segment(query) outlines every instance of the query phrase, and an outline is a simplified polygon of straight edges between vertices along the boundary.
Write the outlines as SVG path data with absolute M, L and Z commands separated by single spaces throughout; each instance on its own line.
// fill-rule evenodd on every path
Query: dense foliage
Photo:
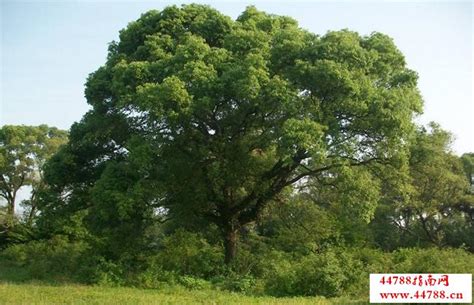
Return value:
M 5 125 L 0 128 L 0 200 L 6 201 L 6 207 L 0 207 L 0 249 L 8 242 L 14 241 L 23 234 L 28 230 L 25 226 L 30 226 L 38 209 L 39 194 L 44 186 L 43 171 L 43 167 L 45 163 L 59 148 L 63 144 L 67 143 L 67 132 L 46 125 L 34 126 L 21 126 Z M 31 191 L 30 197 L 22 202 L 24 217 L 24 223 L 18 224 L 16 210 L 18 206 L 17 197 L 18 192 L 26 187 L 30 187 Z M 16 233 L 20 233 L 18 237 Z
M 450 151 L 451 135 L 434 123 L 426 127 L 415 126 L 413 119 L 421 110 L 422 102 L 417 87 L 417 74 L 407 68 L 403 56 L 390 38 L 377 32 L 365 37 L 345 29 L 319 36 L 300 29 L 294 19 L 266 14 L 250 6 L 235 21 L 204 5 L 188 5 L 147 12 L 120 32 L 120 41 L 111 43 L 106 63 L 87 78 L 85 95 L 92 108 L 70 131 L 67 144 L 57 139 L 44 155 L 31 171 L 41 173 L 30 205 L 40 211 L 15 227 L 18 242 L 5 241 L 10 246 L 0 254 L 1 263 L 20 274 L 20 278 L 160 288 L 166 285 L 179 285 L 192 289 L 216 288 L 252 294 L 268 294 L 276 296 L 310 295 L 366 297 L 369 272 L 474 272 L 474 196 L 472 191 L 473 155 L 456 156 Z M 38 150 L 28 137 L 17 140 L 14 147 L 1 142 L 0 151 L 9 157 L 24 148 L 29 159 Z M 14 177 L 22 161 L 7 164 L 1 154 L 2 177 Z M 51 140 L 56 129 L 49 129 Z M 7 219 L 0 209 L 0 220 Z
M 331 32 L 321 38 L 299 28 L 291 18 L 268 15 L 250 6 L 235 22 L 206 6 L 187 5 L 182 8 L 169 7 L 161 12 L 150 11 L 121 31 L 119 42 L 111 43 L 107 63 L 89 76 L 86 86 L 86 98 L 93 109 L 71 129 L 70 143 L 49 163 L 47 180 L 54 188 L 59 202 L 52 205 L 52 209 L 87 210 L 86 222 L 106 246 L 106 255 L 113 257 L 126 251 L 123 246 L 135 249 L 158 214 L 195 227 L 215 225 L 222 235 L 227 264 L 235 257 L 240 230 L 259 219 L 267 206 L 298 183 L 334 177 L 347 189 L 346 204 L 354 205 L 362 199 L 366 201 L 363 209 L 354 208 L 366 221 L 372 217 L 379 188 L 375 176 L 365 167 L 386 164 L 398 167 L 406 158 L 406 142 L 413 128 L 412 117 L 421 110 L 421 100 L 416 86 L 417 74 L 406 68 L 404 59 L 389 37 L 378 33 L 365 37 L 349 31 Z M 58 199 L 65 193 L 69 193 L 67 199 Z M 51 207 L 44 207 L 45 214 Z

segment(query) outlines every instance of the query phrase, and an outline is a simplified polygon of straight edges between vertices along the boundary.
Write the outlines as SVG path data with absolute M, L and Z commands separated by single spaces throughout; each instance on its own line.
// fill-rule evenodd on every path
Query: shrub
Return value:
M 264 290 L 261 284 L 262 282 L 257 280 L 257 279 L 250 275 L 240 275 L 235 273 L 231 273 L 224 276 L 217 276 L 212 278 L 212 282 L 215 287 L 221 289 L 236 292 L 248 294 L 261 294 Z
M 87 251 L 88 247 L 86 243 L 82 242 L 70 242 L 67 237 L 58 235 L 48 240 L 33 241 L 23 244 L 16 244 L 9 247 L 2 252 L 2 257 L 15 265 L 23 268 L 27 270 L 32 278 L 36 279 L 60 281 L 78 281 L 78 275 L 82 265 L 83 254 Z
M 125 284 L 124 273 L 124 268 L 118 264 L 100 257 L 97 259 L 97 263 L 90 274 L 91 282 L 94 283 L 105 286 L 116 287 L 121 286 Z
M 295 294 L 294 287 L 296 280 L 296 270 L 298 262 L 286 253 L 278 251 L 272 251 L 265 256 L 266 270 L 264 274 L 265 284 L 265 290 L 268 294 L 276 296 L 286 296 Z
M 391 272 L 398 273 L 474 273 L 474 255 L 471 254 L 462 249 L 440 249 L 436 248 L 424 249 L 411 248 L 409 249 L 400 249 L 392 253 L 393 264 L 393 268 Z
M 292 257 L 287 254 L 279 252 L 272 252 L 265 256 L 267 263 L 267 270 L 264 277 L 266 293 L 276 296 L 317 295 L 331 297 L 344 295 L 362 297 L 367 297 L 369 289 L 369 273 L 474 273 L 474 255 L 460 249 L 401 249 L 391 253 L 384 252 L 380 250 L 364 248 L 332 248 L 320 253 L 314 253 L 300 257 Z
M 363 248 L 352 248 L 348 249 L 341 249 L 341 257 L 345 257 L 343 260 L 343 266 L 347 278 L 344 284 L 344 294 L 346 295 L 362 297 L 368 297 L 369 287 L 369 277 L 370 273 L 387 273 L 391 272 L 392 261 L 391 260 L 391 253 L 385 253 L 377 249 Z
M 137 274 L 130 280 L 130 284 L 137 287 L 144 288 L 151 288 L 155 289 L 157 288 L 161 288 L 165 286 L 172 286 L 176 284 L 178 276 L 174 273 L 169 271 L 165 271 L 158 267 L 150 267 L 144 271 Z
M 222 250 L 218 247 L 210 245 L 201 235 L 178 229 L 175 233 L 164 238 L 162 242 L 162 246 L 158 254 L 156 255 L 154 264 L 161 266 L 162 270 L 172 271 L 180 275 L 188 275 L 196 277 L 209 278 L 214 275 L 218 274 L 223 263 Z
M 296 272 L 296 279 L 294 292 L 298 295 L 319 295 L 331 297 L 342 295 L 343 286 L 347 278 L 342 265 L 342 260 L 332 251 L 328 251 L 324 253 L 316 255 L 309 255 L 303 258 L 299 265 Z
M 343 257 L 333 250 L 328 250 L 319 254 L 314 253 L 298 258 L 292 258 L 282 254 L 273 254 L 273 261 L 266 276 L 266 292 L 272 295 L 279 296 L 304 295 L 309 296 L 319 295 L 326 296 L 338 296 L 342 293 L 348 278 L 348 276 L 344 266 L 348 264 L 347 257 Z
M 178 283 L 185 287 L 185 288 L 192 289 L 210 289 L 211 287 L 211 283 L 203 279 L 193 277 L 189 276 L 182 276 L 178 277 Z

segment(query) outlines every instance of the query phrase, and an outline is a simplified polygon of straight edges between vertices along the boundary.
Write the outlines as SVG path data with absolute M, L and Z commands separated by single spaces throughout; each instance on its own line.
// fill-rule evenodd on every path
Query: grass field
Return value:
M 326 299 L 318 297 L 316 298 L 288 298 L 254 297 L 239 294 L 213 290 L 198 290 L 192 291 L 177 287 L 159 290 L 147 289 L 102 287 L 94 286 L 68 285 L 53 286 L 40 283 L 30 283 L 20 284 L 0 283 L 0 304 L 11 305 L 23 304 L 27 305 L 58 304 L 110 305 L 125 304 L 175 304 L 179 305 L 196 304 L 287 304 L 301 305 L 306 304 L 318 305 L 329 304 L 365 304 L 368 302 L 362 301 L 352 301 L 348 299 Z

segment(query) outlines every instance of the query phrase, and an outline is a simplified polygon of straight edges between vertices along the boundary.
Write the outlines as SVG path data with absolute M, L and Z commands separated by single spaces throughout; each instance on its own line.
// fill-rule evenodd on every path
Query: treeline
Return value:
M 425 127 L 415 125 L 413 118 L 422 111 L 422 100 L 417 87 L 417 74 L 406 67 L 404 57 L 389 37 L 378 32 L 365 36 L 346 30 L 317 35 L 304 31 L 292 18 L 270 15 L 249 6 L 235 21 L 207 6 L 188 5 L 147 12 L 120 32 L 120 41 L 111 43 L 106 63 L 88 77 L 85 94 L 92 109 L 66 133 L 50 127 L 3 126 L 0 135 L 0 192 L 7 205 L 1 215 L 0 244 L 4 266 L 22 278 L 149 287 L 180 284 L 193 289 L 210 287 L 257 294 L 286 295 L 367 296 L 369 272 L 472 272 L 474 244 L 472 179 L 474 170 L 474 154 L 454 155 L 450 148 L 453 137 L 434 122 Z M 25 216 L 16 214 L 16 194 L 22 186 L 32 187 L 32 197 L 22 203 Z
M 144 211 L 120 211 L 118 206 L 88 214 L 96 207 L 73 212 L 51 200 L 51 187 L 44 181 L 44 160 L 39 157 L 58 149 L 58 143 L 65 143 L 67 133 L 48 127 L 4 126 L 1 131 L 3 169 L 10 168 L 2 177 L 3 181 L 15 181 L 24 176 L 23 184 L 32 186 L 31 198 L 21 202 L 23 214 L 10 214 L 16 208 L 11 200 L 3 209 L 1 220 L 1 263 L 15 275 L 0 280 L 44 280 L 160 288 L 164 285 L 182 285 L 191 289 L 214 288 L 256 294 L 268 294 L 277 296 L 310 295 L 365 297 L 368 290 L 368 274 L 378 272 L 472 272 L 474 263 L 473 196 L 469 183 L 473 170 L 474 156 L 468 153 L 459 158 L 449 151 L 450 135 L 433 123 L 429 129 L 419 128 L 411 144 L 409 168 L 403 179 L 397 176 L 379 181 L 380 193 L 370 189 L 365 178 L 368 173 L 361 169 L 342 173 L 337 177 L 328 177 L 316 184 L 306 184 L 281 196 L 269 205 L 259 220 L 241 229 L 236 258 L 231 264 L 224 264 L 224 252 L 220 231 L 215 225 L 202 222 L 184 222 L 178 218 L 168 218 L 165 210 L 154 210 L 145 223 L 139 223 L 143 231 L 136 231 L 133 215 Z M 116 180 L 113 185 L 122 184 L 128 187 L 126 180 Z M 3 187 L 2 194 L 14 192 Z M 100 198 L 114 195 L 101 193 Z M 34 140 L 31 134 L 42 134 Z

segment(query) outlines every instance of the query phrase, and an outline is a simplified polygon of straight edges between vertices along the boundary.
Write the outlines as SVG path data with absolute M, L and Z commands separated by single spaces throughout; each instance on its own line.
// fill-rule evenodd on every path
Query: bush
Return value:
M 217 276 L 212 278 L 212 282 L 215 287 L 220 289 L 225 290 L 247 294 L 262 294 L 264 290 L 262 286 L 262 281 L 258 281 L 257 279 L 250 275 L 240 275 L 235 273 L 231 273 L 225 276 Z
M 298 295 L 319 295 L 331 297 L 342 295 L 343 285 L 347 278 L 343 268 L 343 261 L 332 251 L 328 251 L 318 255 L 309 255 L 303 258 L 296 271 L 296 281 L 294 285 L 294 292 Z
M 210 244 L 199 234 L 179 230 L 162 240 L 158 254 L 149 257 L 145 252 L 140 259 L 131 258 L 114 261 L 108 260 L 94 254 L 94 250 L 84 242 L 74 242 L 63 236 L 56 236 L 49 240 L 33 241 L 23 244 L 12 245 L 3 251 L 0 256 L 2 280 L 23 281 L 30 279 L 53 281 L 75 281 L 110 286 L 118 286 L 131 285 L 144 288 L 161 288 L 165 286 L 180 286 L 190 289 L 209 289 L 213 287 L 230 291 L 254 295 L 269 294 L 275 296 L 319 296 L 332 297 L 344 295 L 352 297 L 367 297 L 369 289 L 369 273 L 474 273 L 474 256 L 462 249 L 421 249 L 417 248 L 401 249 L 390 253 L 375 249 L 363 248 L 328 248 L 319 253 L 302 254 L 273 250 L 258 243 L 255 251 L 251 251 L 251 247 L 243 247 L 232 266 L 224 266 L 220 248 Z
M 391 253 L 386 253 L 376 249 L 360 248 L 333 248 L 317 254 L 315 253 L 300 257 L 290 257 L 287 253 L 275 252 L 266 256 L 268 267 L 265 277 L 265 292 L 275 296 L 288 296 L 303 295 L 308 296 L 317 295 L 331 297 L 345 295 L 361 297 L 367 297 L 369 289 L 369 273 L 474 273 L 474 255 L 460 249 L 401 249 Z
M 295 294 L 294 287 L 296 280 L 296 271 L 298 263 L 295 259 L 291 260 L 291 257 L 286 253 L 278 251 L 272 251 L 267 255 L 265 260 L 267 269 L 264 275 L 266 293 L 276 296 L 287 296 Z
M 319 254 L 312 254 L 297 258 L 288 258 L 281 254 L 278 260 L 278 255 L 274 255 L 275 259 L 269 271 L 266 275 L 266 292 L 272 295 L 279 296 L 301 295 L 310 296 L 318 295 L 327 296 L 336 296 L 341 295 L 348 276 L 344 266 L 348 257 L 342 257 L 332 250 L 328 250 Z
M 67 237 L 58 235 L 49 240 L 33 241 L 23 244 L 16 244 L 9 247 L 2 252 L 2 258 L 19 267 L 26 269 L 33 279 L 60 281 L 78 281 L 82 263 L 83 254 L 87 251 L 88 247 L 86 243 L 82 242 L 70 242 Z
M 125 284 L 124 273 L 124 268 L 118 264 L 111 261 L 106 260 L 103 258 L 99 257 L 96 265 L 91 271 L 90 278 L 92 283 L 95 283 L 100 285 L 112 287 L 116 287 L 121 286 Z
M 343 266 L 347 278 L 344 284 L 344 295 L 347 295 L 361 297 L 368 297 L 369 287 L 369 277 L 370 273 L 390 273 L 392 268 L 391 253 L 385 253 L 377 249 L 363 248 L 350 248 L 348 249 L 341 249 L 341 257 L 343 257 Z
M 164 238 L 159 252 L 154 258 L 153 264 L 160 266 L 163 270 L 175 272 L 180 275 L 188 275 L 196 277 L 209 278 L 220 273 L 223 265 L 223 261 L 222 248 L 210 245 L 201 235 L 178 229 L 175 233 Z
M 211 288 L 211 283 L 203 279 L 193 277 L 189 276 L 180 276 L 182 277 L 178 277 L 178 283 L 186 288 L 191 289 L 207 289 Z
M 176 285 L 178 276 L 174 273 L 169 271 L 165 271 L 158 267 L 150 267 L 144 271 L 139 273 L 130 280 L 130 284 L 137 287 L 144 288 L 153 288 L 153 289 Z
M 410 249 L 400 249 L 392 253 L 393 267 L 391 272 L 398 273 L 474 273 L 474 255 L 471 254 L 462 249 L 437 249 L 439 248 L 423 249 L 412 248 Z

